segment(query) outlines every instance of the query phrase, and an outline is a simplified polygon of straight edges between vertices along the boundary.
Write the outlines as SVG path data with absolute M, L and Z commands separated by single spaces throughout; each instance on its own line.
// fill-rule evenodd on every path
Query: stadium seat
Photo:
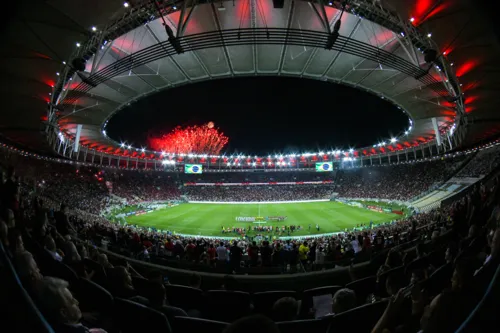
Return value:
M 235 291 L 213 290 L 206 293 L 205 306 L 203 312 L 207 318 L 214 320 L 225 320 L 231 322 L 250 313 L 251 309 L 251 301 L 250 294 L 245 292 Z
M 240 270 L 239 273 L 245 274 L 258 275 L 274 275 L 281 274 L 283 270 L 283 268 L 279 267 L 249 267 Z
M 314 319 L 300 320 L 285 322 L 278 322 L 277 325 L 280 333 L 303 333 L 307 332 L 316 333 L 322 333 L 326 331 L 329 325 L 331 318 L 328 317 L 323 319 Z
M 272 312 L 272 308 L 275 302 L 280 299 L 284 297 L 288 297 L 297 298 L 297 293 L 294 291 L 270 291 L 266 292 L 262 292 L 254 293 L 253 296 L 254 311 L 268 316 L 270 317 Z
M 386 259 L 388 255 L 389 249 L 385 249 L 372 256 L 372 258 L 370 260 L 370 266 L 374 267 L 375 271 L 376 270 L 382 265 L 385 264 Z
M 203 294 L 202 290 L 196 288 L 192 288 L 187 286 L 177 285 L 165 285 L 166 297 L 168 302 L 171 306 L 178 307 L 186 311 L 194 309 L 202 310 L 201 309 L 203 298 L 202 296 Z
M 50 269 L 51 274 L 49 275 L 60 278 L 68 282 L 69 283 L 71 288 L 77 283 L 79 278 L 78 277 L 74 270 L 65 264 L 60 262 L 54 261 Z
M 92 312 L 96 311 L 103 314 L 111 314 L 114 304 L 114 300 L 112 295 L 105 289 L 99 285 L 87 279 L 80 279 L 78 283 L 76 288 L 77 298 L 80 304 L 80 306 L 84 312 Z
M 158 308 L 158 311 L 162 312 L 167 318 L 169 321 L 171 324 L 175 317 L 188 317 L 188 314 L 183 309 L 171 306 L 164 305 L 160 311 Z
M 366 299 L 370 294 L 375 292 L 376 286 L 376 276 L 371 276 L 365 278 L 354 281 L 346 285 L 346 288 L 353 290 L 356 293 L 356 297 L 360 305 L 366 303 Z
M 92 279 L 95 282 L 101 286 L 105 286 L 107 279 L 107 275 L 105 270 L 104 267 L 97 262 L 88 258 L 84 258 L 83 261 L 86 268 L 87 269 L 94 272 Z
M 380 301 L 375 303 L 363 305 L 348 311 L 333 316 L 329 324 L 328 333 L 358 332 L 370 332 L 386 309 L 387 305 L 387 301 Z
M 410 276 L 413 271 L 419 269 L 424 269 L 428 267 L 429 263 L 429 258 L 426 256 L 412 261 L 405 267 L 405 275 Z
M 119 298 L 115 298 L 114 315 L 115 320 L 114 321 L 122 333 L 153 332 L 157 332 L 168 333 L 172 332 L 169 322 L 164 314 L 145 306 L 132 301 Z
M 204 319 L 198 318 L 179 316 L 174 318 L 172 325 L 175 332 L 192 332 L 215 333 L 222 333 L 229 324 L 225 322 Z
M 326 287 L 321 287 L 307 290 L 303 292 L 302 297 L 302 301 L 300 313 L 300 316 L 303 317 L 307 315 L 313 306 L 313 297 L 322 295 L 331 294 L 333 298 L 334 293 L 343 287 L 341 286 L 324 286 Z
M 430 295 L 436 295 L 451 284 L 451 279 L 453 272 L 453 264 L 445 264 L 434 271 L 430 276 L 424 283 L 424 288 L 428 291 Z
M 403 272 L 404 274 L 404 266 L 401 266 L 394 268 L 387 271 L 383 273 L 379 276 L 378 281 L 379 281 L 376 287 L 375 294 L 378 296 L 383 297 L 387 297 L 386 286 L 386 281 L 388 276 L 394 274 L 399 274 L 403 277 L 404 277 Z
M 437 249 L 431 252 L 427 255 L 429 265 L 431 265 L 435 267 L 439 267 L 443 265 L 445 262 L 445 255 L 446 249 L 442 248 L 443 249 Z
M 140 295 L 147 298 L 149 294 L 148 292 L 149 290 L 150 284 L 149 280 L 145 279 L 145 278 L 133 276 L 132 279 L 132 283 L 134 287 L 138 293 Z
M 33 249 L 33 254 L 40 269 L 43 275 L 53 276 L 53 272 L 52 271 L 55 261 L 48 251 L 47 251 L 42 247 L 41 247 L 39 243 L 35 242 L 35 246 Z

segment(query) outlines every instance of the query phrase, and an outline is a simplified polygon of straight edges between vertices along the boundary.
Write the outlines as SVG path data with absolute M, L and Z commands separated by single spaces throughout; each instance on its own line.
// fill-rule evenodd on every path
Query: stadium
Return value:
M 496 29 L 493 5 L 485 1 L 455 0 L 358 0 L 336 1 L 244 0 L 227 1 L 114 0 L 27 0 L 11 3 L 3 12 L 3 63 L 5 112 L 0 114 L 0 274 L 4 293 L 0 299 L 3 326 L 13 332 L 193 332 L 200 329 L 208 333 L 239 332 L 482 332 L 498 325 L 500 275 L 500 147 L 497 88 L 500 32 Z

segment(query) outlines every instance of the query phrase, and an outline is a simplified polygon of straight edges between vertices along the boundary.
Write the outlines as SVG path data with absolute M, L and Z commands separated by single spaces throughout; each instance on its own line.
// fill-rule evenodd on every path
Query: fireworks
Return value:
M 169 133 L 155 136 L 151 134 L 148 140 L 149 146 L 156 151 L 164 151 L 169 153 L 184 154 L 194 153 L 195 154 L 199 154 L 218 155 L 228 142 L 228 138 L 223 133 L 218 131 L 214 126 L 213 122 L 202 126 L 190 126 L 185 128 L 177 127 Z

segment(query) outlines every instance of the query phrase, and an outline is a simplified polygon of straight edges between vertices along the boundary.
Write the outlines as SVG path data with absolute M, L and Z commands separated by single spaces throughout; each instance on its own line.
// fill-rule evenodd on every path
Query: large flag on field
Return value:
M 316 163 L 316 171 L 319 172 L 324 172 L 333 171 L 333 163 L 331 162 L 319 162 L 321 163 Z
M 202 165 L 198 164 L 186 164 L 185 167 L 185 173 L 188 174 L 201 174 L 202 172 Z

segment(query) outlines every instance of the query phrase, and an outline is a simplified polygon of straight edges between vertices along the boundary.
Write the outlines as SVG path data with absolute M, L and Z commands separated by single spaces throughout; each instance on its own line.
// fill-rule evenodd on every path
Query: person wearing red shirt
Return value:
M 174 247 L 174 243 L 170 240 L 172 239 L 167 239 L 164 246 L 165 246 L 166 255 L 169 256 L 171 256 L 173 252 Z
M 148 249 L 152 247 L 153 246 L 152 242 L 148 239 L 146 237 L 143 241 L 143 245 Z
M 365 250 L 369 250 L 371 247 L 371 241 L 368 235 L 368 233 L 364 232 L 363 237 L 364 235 L 363 242 L 363 249 Z
M 207 252 L 209 259 L 210 262 L 214 261 L 216 256 L 216 250 L 213 244 L 211 242 L 207 250 Z
M 196 247 L 191 240 L 189 240 L 187 246 L 186 244 L 185 250 L 187 255 L 187 259 L 190 260 L 194 260 L 195 249 Z
M 133 241 L 137 243 L 140 243 L 141 241 L 139 235 L 136 233 L 134 233 L 132 237 Z

